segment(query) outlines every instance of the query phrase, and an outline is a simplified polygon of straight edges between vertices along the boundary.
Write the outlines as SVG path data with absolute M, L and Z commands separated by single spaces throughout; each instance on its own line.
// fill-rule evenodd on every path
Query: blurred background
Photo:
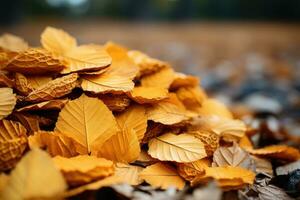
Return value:
M 237 116 L 251 112 L 274 117 L 281 120 L 288 125 L 289 131 L 300 135 L 300 30 L 300 0 L 294 0 L 154 0 L 1 0 L 0 7 L 0 33 L 9 32 L 21 36 L 32 45 L 39 45 L 39 36 L 43 29 L 49 25 L 64 29 L 76 37 L 80 43 L 104 43 L 109 40 L 119 43 L 129 48 L 141 50 L 152 56 L 169 62 L 178 70 L 201 77 L 201 84 L 210 94 L 215 96 L 229 105 Z

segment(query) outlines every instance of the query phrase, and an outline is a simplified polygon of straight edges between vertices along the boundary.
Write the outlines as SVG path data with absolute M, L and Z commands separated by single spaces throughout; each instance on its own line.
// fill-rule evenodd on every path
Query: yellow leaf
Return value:
M 130 129 L 129 129 L 125 127 L 115 135 L 114 135 L 103 144 L 95 154 L 99 157 L 103 157 L 114 161 L 117 162 L 129 163 L 135 161 L 138 157 L 140 153 L 140 147 L 137 136 L 135 132 L 132 128 Z
M 66 158 L 58 156 L 54 157 L 53 160 L 58 169 L 60 169 L 65 178 L 69 185 L 79 185 L 89 183 L 103 178 L 112 175 L 114 172 L 114 165 L 112 161 L 107 160 L 103 158 L 98 158 L 93 156 L 83 155 L 82 155 L 70 158 Z
M 39 103 L 30 105 L 17 109 L 18 112 L 28 111 L 32 111 L 53 110 L 61 110 L 68 101 L 68 99 L 59 99 L 55 100 L 46 101 Z
M 173 81 L 175 77 L 175 74 L 172 68 L 166 67 L 152 74 L 145 76 L 141 79 L 141 82 L 142 86 L 153 87 L 159 87 L 167 89 L 169 89 L 169 88 Z
M 17 36 L 10 34 L 2 34 L 0 38 L 0 48 L 1 48 L 8 51 L 16 52 L 20 52 L 26 50 L 28 47 L 28 43 L 21 38 Z
M 201 108 L 198 111 L 198 113 L 203 116 L 207 116 L 216 115 L 223 118 L 227 118 L 231 119 L 233 118 L 232 114 L 223 103 L 214 99 L 207 99 L 203 101 L 202 104 Z
M 121 128 L 133 129 L 135 132 L 139 141 L 141 141 L 143 138 L 147 128 L 147 119 L 145 107 L 137 105 L 132 105 L 122 113 L 118 115 L 117 116 L 116 118 L 118 123 Z
M 49 76 L 28 76 L 26 77 L 28 81 L 28 82 L 33 89 L 36 89 L 42 86 L 43 85 L 44 85 L 51 81 L 53 79 Z
M 0 123 L 0 171 L 4 171 L 13 168 L 20 159 L 22 156 L 27 146 L 27 134 L 26 136 L 27 131 L 26 130 L 20 123 L 12 121 L 5 120 L 1 120 Z
M 139 86 L 139 87 L 132 88 L 134 89 L 129 93 L 130 98 L 136 102 L 140 104 L 151 103 L 157 103 L 157 102 L 162 100 L 168 98 L 168 90 L 164 88 L 158 87 L 147 87 Z
M 205 169 L 212 165 L 210 159 L 206 158 L 204 158 L 193 162 L 187 163 L 178 163 L 177 165 L 178 169 L 177 169 L 180 176 L 189 181 L 192 181 L 196 176 L 205 174 Z
M 66 190 L 67 186 L 62 175 L 59 171 L 55 166 L 50 156 L 41 150 L 37 149 L 33 149 L 33 150 L 26 154 L 18 164 L 11 174 L 7 184 L 3 190 L 0 195 L 0 199 L 12 199 L 16 200 L 31 199 L 37 199 L 56 198 L 60 195 Z
M 207 155 L 205 151 L 203 143 L 192 135 L 186 134 L 175 135 L 170 133 L 168 133 L 153 139 L 149 140 L 149 148 L 148 153 L 153 157 L 163 161 L 189 162 L 195 161 L 200 159 L 206 157 Z
M 164 189 L 166 189 L 170 187 L 175 187 L 178 189 L 183 189 L 184 185 L 185 185 L 185 181 L 180 177 L 175 169 L 168 165 L 160 162 L 147 167 L 139 174 L 140 178 L 144 180 L 152 186 Z
M 183 74 L 184 73 L 175 72 L 175 77 L 170 87 L 172 90 L 178 89 L 182 87 L 194 87 L 199 85 L 199 78 L 194 76 Z
M 13 95 L 13 90 L 10 88 L 0 88 L 0 120 L 4 118 L 10 114 L 11 114 L 16 104 L 16 98 L 14 93 Z
M 130 105 L 131 101 L 127 96 L 128 95 L 122 94 L 100 94 L 102 95 L 97 95 L 98 98 L 103 101 L 106 106 L 112 111 L 120 112 L 124 110 Z
M 126 53 L 125 49 L 113 44 L 109 44 L 105 47 L 107 51 L 112 58 L 112 63 L 110 67 L 103 74 L 97 75 L 88 75 L 82 76 L 82 87 L 85 91 L 89 91 L 95 93 L 109 93 L 107 92 L 119 93 L 128 92 L 132 90 L 134 86 L 133 80 L 136 75 L 138 71 L 138 67 L 130 60 Z
M 101 100 L 94 98 L 90 98 L 83 94 L 82 96 L 77 99 L 68 102 L 65 106 L 60 113 L 57 121 L 55 130 L 62 133 L 62 134 L 71 138 L 86 148 L 87 152 L 97 152 L 101 147 L 104 143 L 108 139 L 119 131 L 117 123 L 112 113 L 105 105 Z
M 139 177 L 139 173 L 144 169 L 142 167 L 131 165 L 121 163 L 117 163 L 116 166 L 116 170 L 115 175 L 121 178 L 122 178 L 123 182 L 132 185 L 138 185 L 142 183 L 144 181 Z
M 178 98 L 184 105 L 187 109 L 192 111 L 196 111 L 201 107 L 202 103 L 207 97 L 204 91 L 199 87 L 180 87 L 176 92 L 176 94 Z

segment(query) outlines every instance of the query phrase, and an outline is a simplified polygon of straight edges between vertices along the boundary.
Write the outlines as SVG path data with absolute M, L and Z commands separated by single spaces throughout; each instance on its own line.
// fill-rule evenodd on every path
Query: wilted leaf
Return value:
M 3 190 L 0 195 L 0 199 L 13 199 L 17 200 L 30 199 L 36 199 L 57 198 L 61 193 L 65 191 L 67 187 L 62 175 L 56 167 L 51 159 L 51 157 L 41 150 L 37 149 L 33 149 L 33 150 L 26 154 L 18 164 L 11 174 L 7 184 Z
M 16 98 L 14 93 L 13 95 L 13 90 L 10 88 L 0 88 L 0 120 L 4 118 L 10 114 L 13 110 L 15 106 L 16 102 Z
M 202 103 L 202 105 L 200 109 L 198 111 L 199 114 L 203 116 L 209 116 L 216 115 L 222 118 L 227 118 L 231 119 L 233 118 L 232 114 L 224 104 L 219 101 L 218 101 L 214 99 L 208 98 L 210 99 L 205 99 Z
M 98 158 L 93 156 L 83 155 L 82 155 L 70 158 L 66 158 L 58 156 L 54 157 L 53 160 L 57 168 L 60 169 L 65 178 L 69 185 L 80 185 L 92 182 L 103 178 L 109 176 L 113 174 L 115 169 L 112 161 L 107 160 L 103 158 Z
M 71 92 L 77 85 L 78 74 L 74 73 L 73 73 L 53 80 L 44 85 L 41 86 L 35 90 L 30 93 L 29 94 L 25 99 L 26 101 L 35 102 L 40 102 L 50 100 L 61 97 Z
M 142 86 L 149 87 L 159 87 L 163 88 L 168 89 L 172 83 L 175 77 L 175 74 L 172 68 L 166 67 L 167 68 L 163 68 L 156 72 L 152 74 L 145 76 L 141 79 L 141 82 Z
M 20 52 L 26 50 L 28 47 L 28 43 L 26 41 L 19 37 L 11 34 L 2 34 L 0 38 L 0 48 L 1 48 L 7 51 L 18 52 Z
M 27 146 L 27 139 L 26 130 L 20 123 L 12 121 L 5 120 L 1 120 L 0 123 L 0 171 L 4 171 L 13 168 L 22 156 Z
M 168 90 L 164 88 L 158 87 L 147 87 L 139 86 L 139 87 L 132 88 L 134 89 L 129 93 L 130 98 L 136 102 L 140 104 L 151 103 L 156 103 L 164 99 L 168 98 Z
M 60 113 L 57 121 L 55 130 L 61 132 L 62 134 L 71 138 L 86 148 L 86 152 L 89 153 L 91 152 L 96 153 L 101 147 L 104 143 L 108 139 L 119 131 L 117 123 L 113 115 L 109 109 L 105 105 L 101 100 L 94 98 L 90 98 L 83 94 L 82 96 L 77 99 L 68 102 L 65 106 Z
M 54 100 L 46 101 L 39 103 L 31 105 L 26 106 L 18 109 L 17 111 L 19 112 L 28 111 L 47 110 L 61 110 L 68 101 L 67 99 L 61 99 L 57 100 Z
M 129 51 L 128 52 L 128 56 L 133 60 L 135 64 L 139 66 L 139 76 L 150 74 L 159 70 L 165 67 L 166 67 L 170 66 L 165 62 L 152 58 L 145 54 L 139 51 L 133 50 Z
M 168 165 L 160 162 L 147 167 L 139 174 L 140 178 L 144 180 L 152 186 L 154 187 L 158 187 L 164 189 L 166 189 L 170 187 L 175 187 L 178 189 L 183 189 L 183 188 L 185 184 L 184 180 L 179 176 L 175 169 Z
M 64 68 L 63 64 L 57 59 L 53 57 L 53 54 L 46 50 L 41 48 L 31 48 L 23 52 L 21 52 L 17 55 L 11 60 L 9 62 L 7 65 L 4 69 L 8 71 L 21 73 L 23 74 L 40 75 L 52 73 L 56 73 L 60 71 Z
M 129 163 L 135 161 L 138 157 L 141 151 L 136 132 L 133 128 L 127 128 L 125 124 L 125 127 L 121 129 L 122 130 L 118 132 L 106 141 L 99 149 L 95 155 L 106 158 L 112 160 L 116 162 Z
M 268 158 L 272 158 L 279 159 L 287 161 L 295 161 L 299 159 L 300 159 L 300 153 L 298 149 L 291 147 L 283 145 L 271 145 L 273 146 L 268 146 L 263 148 L 257 149 L 246 149 L 249 153 L 255 155 Z
M 237 167 L 235 166 L 241 167 L 247 169 L 253 170 L 254 166 L 254 161 L 253 161 L 248 153 L 242 149 L 235 143 L 234 144 L 234 145 L 230 147 L 220 147 L 214 152 L 213 157 L 213 166 L 217 166 L 221 167 L 226 166 L 232 166 Z
M 107 44 L 106 48 L 109 54 L 112 58 L 112 63 L 110 67 L 103 74 L 97 75 L 88 75 L 82 76 L 82 87 L 85 91 L 89 91 L 95 93 L 109 93 L 107 92 L 119 93 L 128 92 L 132 90 L 134 86 L 133 80 L 138 72 L 138 67 L 131 61 L 127 55 L 126 51 L 122 48 L 116 45 L 112 44 Z
M 176 135 L 169 133 L 163 135 L 153 139 L 149 140 L 149 148 L 148 152 L 151 156 L 160 160 L 167 161 L 186 162 L 190 162 L 198 160 L 207 156 L 202 142 L 193 136 L 188 134 L 184 134 Z
M 86 148 L 81 145 L 77 142 L 70 138 L 62 134 L 63 133 L 55 132 L 40 131 L 38 132 L 28 138 L 29 144 L 30 149 L 36 148 L 40 148 L 44 149 L 52 156 L 56 156 L 71 157 L 76 156 L 80 154 L 86 154 Z
M 138 185 L 142 183 L 144 181 L 139 177 L 139 173 L 144 169 L 142 167 L 131 165 L 121 163 L 117 163 L 116 166 L 115 176 L 121 177 L 123 181 L 122 182 L 132 185 Z
M 98 95 L 98 98 L 103 101 L 106 106 L 112 111 L 120 112 L 124 110 L 129 106 L 131 101 L 127 96 L 128 95 L 122 94 L 100 94 L 102 95 Z
M 194 87 L 199 85 L 199 78 L 194 76 L 183 74 L 184 73 L 175 72 L 175 77 L 170 87 L 172 90 L 178 89 L 182 87 Z
M 205 169 L 211 166 L 211 160 L 207 158 L 204 158 L 193 162 L 187 163 L 179 163 L 177 164 L 177 168 L 179 175 L 185 179 L 185 180 L 192 181 L 196 176 L 205 174 Z
M 117 114 L 116 120 L 117 118 L 117 122 L 121 128 L 133 129 L 136 134 L 139 141 L 141 141 L 143 138 L 147 128 L 147 120 L 146 111 L 144 107 L 137 105 L 133 105 L 127 109 L 122 113 L 118 115 Z

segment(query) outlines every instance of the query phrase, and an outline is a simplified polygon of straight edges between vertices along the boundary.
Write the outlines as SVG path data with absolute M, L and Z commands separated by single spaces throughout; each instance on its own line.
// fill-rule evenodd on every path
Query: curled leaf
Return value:
M 21 108 L 17 110 L 18 112 L 29 111 L 47 110 L 61 110 L 68 101 L 67 99 L 62 99 L 58 100 L 54 100 L 46 101 L 39 103 L 31 105 L 26 106 Z
M 134 89 L 129 93 L 130 98 L 136 102 L 140 104 L 151 103 L 157 103 L 157 102 L 162 100 L 168 98 L 168 90 L 164 88 L 158 87 L 147 87 L 139 86 L 139 87 L 132 88 Z
M 184 87 L 194 87 L 199 85 L 199 81 L 198 77 L 193 76 L 184 74 L 183 73 L 175 72 L 175 77 L 170 87 L 170 89 L 174 90 L 177 89 Z

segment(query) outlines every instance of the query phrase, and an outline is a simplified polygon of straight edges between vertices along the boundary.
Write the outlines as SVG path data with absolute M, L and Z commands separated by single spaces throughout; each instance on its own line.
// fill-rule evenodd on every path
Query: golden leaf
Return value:
M 171 125 L 179 123 L 189 119 L 189 117 L 185 109 L 182 105 L 178 105 L 176 101 L 175 103 L 174 100 L 170 98 L 157 103 L 148 107 L 146 111 L 147 112 L 148 120 L 150 120 L 167 125 Z
M 197 110 L 201 107 L 202 103 L 207 97 L 204 91 L 199 87 L 180 87 L 176 92 L 176 94 L 178 98 L 184 105 L 188 110 L 196 111 Z
M 233 118 L 232 114 L 223 103 L 214 99 L 209 99 L 211 98 L 207 99 L 202 102 L 202 106 L 198 111 L 199 114 L 203 116 L 207 116 L 216 115 L 223 118 L 227 118 L 231 119 Z
M 188 132 L 188 133 L 193 135 L 198 139 L 204 144 L 205 150 L 208 156 L 212 156 L 215 151 L 219 146 L 220 136 L 217 134 L 211 131 L 190 131 L 192 132 Z
M 151 156 L 160 160 L 167 161 L 186 162 L 190 162 L 198 160 L 207 156 L 202 142 L 193 136 L 188 134 L 184 134 L 176 135 L 169 133 L 163 135 L 153 139 L 149 140 L 149 148 L 148 152 Z
M 143 138 L 147 128 L 147 119 L 145 107 L 137 105 L 132 105 L 122 113 L 118 115 L 117 114 L 116 120 L 117 118 L 117 122 L 121 128 L 133 129 L 136 134 L 139 141 L 141 141 Z
M 281 159 L 287 161 L 295 161 L 299 159 L 300 159 L 300 153 L 298 149 L 291 147 L 283 145 L 270 145 L 272 146 L 267 146 L 263 148 L 258 149 L 254 149 L 246 148 L 247 151 L 251 154 L 263 157 L 270 158 Z
M 251 158 L 249 154 L 241 148 L 235 143 L 234 144 L 234 145 L 230 147 L 220 147 L 214 152 L 213 159 L 213 166 L 221 166 L 219 167 L 228 166 L 236 166 L 252 170 L 254 167 L 254 162 Z
M 68 101 L 68 99 L 59 99 L 55 100 L 52 100 L 46 101 L 39 103 L 31 105 L 30 105 L 17 109 L 18 112 L 29 111 L 36 111 L 41 110 L 39 111 L 51 110 L 61 110 Z
M 129 106 L 131 101 L 127 96 L 128 95 L 122 94 L 100 94 L 102 95 L 98 95 L 98 98 L 103 101 L 106 106 L 112 111 L 120 112 L 124 110 Z
M 0 38 L 0 48 L 1 48 L 7 51 L 18 52 L 25 51 L 28 47 L 28 43 L 21 38 L 17 36 L 10 34 L 2 34 Z
M 27 146 L 27 139 L 26 130 L 20 123 L 12 121 L 5 120 L 1 120 L 0 123 L 0 171 L 4 171 L 13 168 L 22 156 Z
M 86 75 L 82 76 L 82 87 L 85 91 L 89 91 L 95 93 L 106 93 L 110 92 L 115 93 L 119 93 L 128 92 L 132 90 L 134 86 L 133 80 L 136 75 L 138 71 L 138 67 L 130 60 L 126 53 L 124 49 L 114 44 L 106 44 L 106 49 L 112 58 L 112 63 L 110 67 L 103 74 L 97 75 Z
M 68 102 L 65 106 L 60 113 L 57 121 L 55 130 L 61 132 L 62 134 L 71 138 L 86 148 L 87 153 L 93 152 L 96 153 L 101 147 L 108 139 L 119 131 L 117 123 L 112 113 L 105 105 L 101 100 L 94 98 L 90 98 L 83 94 L 82 96 L 77 99 Z
M 30 93 L 29 94 L 25 99 L 26 101 L 33 102 L 40 102 L 50 100 L 61 97 L 71 92 L 77 85 L 78 74 L 74 73 L 73 73 L 53 80 L 44 85 L 41 86 L 35 90 Z
M 123 181 L 122 182 L 132 185 L 138 185 L 142 183 L 143 181 L 139 176 L 140 172 L 144 169 L 142 167 L 131 165 L 120 163 L 116 163 L 115 176 L 121 177 Z
M 145 76 L 141 79 L 141 82 L 142 86 L 151 87 L 159 87 L 167 89 L 169 89 L 169 88 L 173 81 L 175 77 L 175 74 L 172 68 L 167 67 L 167 68 L 160 69 L 160 70 L 152 74 Z
M 140 104 L 151 103 L 157 103 L 157 102 L 162 100 L 168 98 L 168 90 L 164 88 L 158 87 L 146 87 L 141 86 L 137 87 L 134 87 L 132 91 L 129 94 L 130 98 L 136 102 Z
M 240 147 L 245 149 L 248 148 L 252 148 L 253 150 L 253 145 L 251 141 L 247 135 L 245 135 L 240 139 L 239 144 Z
M 9 176 L 4 173 L 0 173 L 0 194 L 3 189 L 3 187 L 4 189 L 9 179 Z
M 141 142 L 143 144 L 144 144 L 148 143 L 150 139 L 154 138 L 162 134 L 163 130 L 165 126 L 163 124 L 159 123 L 156 123 L 151 121 L 149 122 L 148 123 L 147 130 Z
M 177 189 L 181 189 L 185 186 L 185 182 L 178 174 L 176 170 L 172 167 L 166 164 L 160 162 L 147 167 L 139 174 L 139 177 L 144 180 L 152 186 L 164 189 L 166 189 L 170 187 L 176 187 Z
M 170 87 L 172 90 L 178 89 L 182 87 L 194 87 L 199 85 L 199 78 L 194 76 L 183 74 L 184 73 L 175 72 L 175 77 Z
M 50 82 L 53 79 L 49 76 L 28 76 L 26 77 L 28 82 L 33 89 L 36 89 L 41 87 L 41 86 L 46 84 Z
M 0 195 L 0 199 L 13 199 L 17 200 L 30 199 L 47 199 L 56 198 L 60 195 L 66 190 L 67 186 L 62 175 L 59 171 L 55 166 L 50 156 L 41 150 L 37 149 L 33 149 L 23 157 L 16 167 L 12 172 L 6 186 L 3 190 Z
M 54 157 L 53 160 L 57 168 L 60 169 L 65 178 L 69 185 L 75 186 L 76 185 L 80 185 L 92 182 L 103 178 L 112 175 L 114 172 L 114 165 L 112 161 L 107 160 L 103 158 L 98 158 L 93 156 L 83 155 L 82 155 L 70 158 L 66 158 L 58 156 Z
M 196 176 L 205 174 L 205 169 L 211 166 L 211 162 L 210 159 L 206 158 L 204 158 L 193 162 L 187 163 L 178 163 L 177 166 L 177 170 L 180 176 L 184 178 L 185 180 L 192 181 Z
M 60 60 L 54 58 L 52 54 L 48 51 L 44 49 L 38 48 L 31 48 L 23 52 L 21 52 L 17 55 L 11 60 L 9 62 L 7 65 L 4 69 L 8 71 L 15 72 L 17 72 L 25 74 L 36 75 L 40 75 L 60 72 L 64 67 L 60 61 Z
M 129 163 L 135 161 L 138 157 L 141 151 L 136 132 L 132 129 L 126 128 L 126 124 L 125 126 L 122 130 L 118 132 L 106 141 L 96 153 L 93 153 L 99 157 L 103 157 L 112 160 L 116 162 Z
M 38 132 L 28 138 L 29 144 L 30 149 L 36 148 L 40 148 L 45 149 L 51 156 L 56 156 L 71 157 L 88 153 L 85 147 L 81 145 L 77 142 L 70 138 L 62 134 L 63 133 L 55 132 L 40 131 Z
M 62 30 L 51 27 L 47 27 L 44 31 L 41 36 L 41 42 L 44 48 L 53 53 L 57 56 L 62 59 L 62 61 L 66 67 L 61 73 L 65 74 L 67 73 L 76 72 L 93 71 L 97 71 L 108 66 L 111 62 L 111 58 L 103 48 L 99 46 L 95 45 L 87 45 L 77 46 L 76 39 L 71 36 L 67 33 Z
M 133 50 L 132 50 L 128 52 L 128 56 L 139 66 L 139 76 L 150 74 L 159 70 L 165 67 L 167 67 L 170 65 L 165 62 L 152 58 L 145 54 L 139 51 Z
M 0 88 L 0 120 L 4 118 L 10 114 L 11 114 L 16 104 L 16 98 L 14 93 L 13 95 L 13 90 L 10 88 Z
M 273 167 L 270 161 L 266 159 L 260 158 L 256 156 L 251 156 L 251 157 L 253 160 L 255 164 L 255 171 L 257 174 L 261 173 L 268 174 L 272 176 L 273 176 Z

